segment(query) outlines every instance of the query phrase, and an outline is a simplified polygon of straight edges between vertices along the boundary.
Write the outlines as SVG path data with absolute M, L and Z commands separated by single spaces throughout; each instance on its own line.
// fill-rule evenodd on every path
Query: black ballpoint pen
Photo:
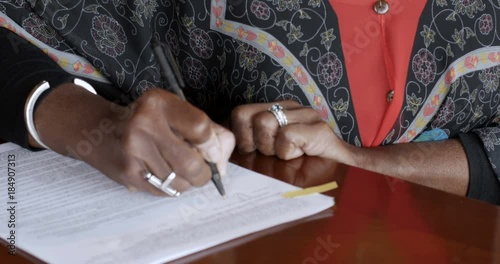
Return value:
M 182 99 L 186 100 L 181 88 L 184 87 L 184 82 L 182 78 L 181 73 L 176 64 L 173 58 L 173 56 L 168 46 L 164 44 L 160 44 L 154 41 L 152 43 L 153 50 L 158 61 L 160 66 L 161 75 L 168 84 L 171 91 L 177 95 Z M 221 176 L 217 167 L 215 163 L 207 161 L 208 166 L 209 165 L 212 175 L 212 180 L 219 193 L 225 198 L 225 191 L 222 182 Z

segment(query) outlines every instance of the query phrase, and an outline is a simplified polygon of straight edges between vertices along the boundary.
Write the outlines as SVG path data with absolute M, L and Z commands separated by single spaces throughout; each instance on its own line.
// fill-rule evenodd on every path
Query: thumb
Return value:
M 232 132 L 221 126 L 215 123 L 212 123 L 210 131 L 211 135 L 209 136 L 208 140 L 202 143 L 194 145 L 198 150 L 207 161 L 216 163 L 218 168 L 222 175 L 224 175 L 228 164 L 229 159 L 235 146 L 235 138 Z

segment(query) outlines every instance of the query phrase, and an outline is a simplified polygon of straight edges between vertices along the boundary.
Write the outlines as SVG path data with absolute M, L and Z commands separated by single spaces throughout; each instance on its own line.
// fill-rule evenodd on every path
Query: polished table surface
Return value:
M 176 261 L 176 263 L 312 263 L 500 263 L 500 207 L 456 196 L 425 187 L 339 164 L 332 161 L 314 157 L 303 157 L 287 162 L 255 153 L 245 154 L 234 153 L 232 162 L 261 173 L 301 187 L 313 186 L 335 180 L 339 184 L 339 188 L 326 194 L 335 197 L 336 206 L 311 217 L 286 224 L 234 240 Z M 0 259 L 13 263 L 29 263 L 38 261 L 22 253 L 15 257 L 9 257 L 3 246 Z

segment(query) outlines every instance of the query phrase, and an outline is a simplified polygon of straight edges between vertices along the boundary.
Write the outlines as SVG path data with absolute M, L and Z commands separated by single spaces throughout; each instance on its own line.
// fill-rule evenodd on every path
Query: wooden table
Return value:
M 309 218 L 286 224 L 234 240 L 176 261 L 176 263 L 192 262 L 197 263 L 297 263 L 309 264 L 320 263 L 500 263 L 500 208 L 495 206 L 442 192 L 336 163 L 332 161 L 313 157 L 303 157 L 287 162 L 255 153 L 243 155 L 235 152 L 232 161 L 242 166 L 302 187 L 317 185 L 335 180 L 341 187 L 327 194 L 335 196 L 336 206 Z M 6 248 L 2 247 L 1 258 L 13 263 L 32 263 L 23 256 L 11 257 L 7 255 Z

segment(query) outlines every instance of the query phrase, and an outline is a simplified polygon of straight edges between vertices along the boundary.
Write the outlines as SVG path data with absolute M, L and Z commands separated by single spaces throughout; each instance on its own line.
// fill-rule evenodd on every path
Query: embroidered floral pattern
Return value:
M 422 99 L 421 97 L 417 97 L 413 92 L 411 96 L 407 96 L 408 108 L 412 113 L 412 115 L 416 115 L 422 103 Z
M 261 1 L 255 0 L 252 3 L 250 8 L 252 13 L 258 18 L 263 20 L 267 20 L 270 18 L 271 12 L 269 6 L 265 3 Z
M 336 119 L 340 119 L 340 117 L 346 117 L 347 115 L 348 106 L 348 102 L 344 102 L 341 98 L 338 102 L 334 102 L 333 104 L 333 108 L 335 113 L 335 116 L 338 118 Z
M 206 67 L 199 60 L 189 57 L 184 60 L 182 68 L 183 72 L 183 74 L 187 80 L 188 84 L 194 88 L 197 89 L 202 89 L 205 85 L 207 83 L 207 79 L 208 73 Z
M 211 57 L 214 48 L 212 40 L 204 30 L 200 29 L 195 29 L 191 31 L 189 43 L 195 54 L 202 58 L 207 59 Z
M 36 14 L 30 13 L 29 17 L 22 21 L 22 27 L 30 34 L 39 40 L 48 45 L 54 48 L 58 48 L 62 40 L 57 34 L 54 29 L 48 26 L 45 21 L 41 20 Z
M 16 4 L 18 6 L 22 7 L 26 7 L 28 6 L 28 2 L 25 0 L 15 0 L 14 4 Z
M 460 14 L 467 14 L 468 17 L 473 18 L 475 14 L 479 11 L 483 11 L 485 9 L 485 5 L 483 4 L 482 0 L 452 0 L 453 5 L 455 5 L 455 11 Z
M 149 42 L 152 37 L 169 45 L 181 67 L 186 84 L 186 96 L 195 104 L 215 117 L 221 117 L 237 104 L 248 102 L 267 102 L 283 99 L 292 99 L 313 107 L 322 115 L 335 115 L 344 140 L 360 146 L 360 139 L 348 81 L 346 77 L 341 42 L 335 34 L 338 30 L 337 19 L 328 2 L 316 0 L 246 0 L 244 4 L 223 0 L 184 0 L 180 1 L 114 0 L 98 2 L 101 7 L 94 8 L 96 1 L 84 1 L 75 7 L 61 6 L 58 0 L 34 5 L 32 10 L 4 4 L 5 8 L 24 14 L 19 21 L 25 20 L 30 12 L 35 12 L 62 35 L 73 41 L 73 45 L 60 44 L 59 48 L 81 54 L 104 73 L 122 92 L 136 97 L 154 85 L 162 85 L 156 61 L 151 51 Z M 491 36 L 498 31 L 499 7 L 481 0 L 429 0 L 421 16 L 411 57 L 402 109 L 398 118 L 384 143 L 408 142 L 434 127 L 451 138 L 474 129 L 495 126 L 499 119 L 498 76 L 494 68 L 473 69 L 486 60 L 495 62 L 500 59 L 497 51 L 481 56 L 469 56 L 457 66 L 449 66 L 475 49 L 500 45 L 500 39 Z M 496 148 L 489 152 L 489 158 L 500 168 L 497 145 L 487 143 Z M 238 36 L 226 36 L 222 31 L 236 31 L 241 24 L 242 30 Z M 14 0 L 21 5 L 34 4 L 35 0 L 26 1 Z M 85 65 L 75 63 L 75 69 L 87 70 Z M 496 142 L 500 135 L 496 132 L 489 142 Z M 414 121 L 421 130 L 409 127 Z M 446 86 L 437 86 L 438 81 L 443 79 Z M 57 17 L 52 17 L 52 13 L 43 10 L 57 11 Z M 312 99 L 308 96 L 315 93 L 321 95 Z M 81 46 L 80 38 L 89 42 Z M 314 82 L 318 86 L 307 85 Z
M 155 85 L 152 83 L 148 81 L 144 80 L 142 80 L 136 88 L 139 94 L 142 94 L 147 91 L 151 89 L 155 88 Z
M 322 56 L 319 61 L 317 68 L 317 73 L 319 78 L 319 82 L 327 88 L 330 88 L 337 85 L 341 78 L 343 73 L 342 68 L 343 68 L 342 64 L 335 53 L 329 52 Z
M 425 25 L 424 26 L 424 30 L 420 32 L 420 34 L 424 39 L 425 46 L 428 47 L 434 40 L 435 32 L 431 29 Z
M 333 28 L 332 28 L 320 34 L 321 38 L 321 44 L 323 44 L 325 46 L 326 50 L 330 50 L 332 44 L 336 37 L 333 32 Z
M 121 25 L 117 21 L 112 18 L 105 15 L 101 15 L 93 18 L 92 23 L 91 34 L 93 38 L 98 49 L 103 53 L 109 56 L 114 58 L 124 53 L 125 51 L 125 45 L 127 42 L 127 38 L 123 29 Z
M 437 69 L 436 63 L 433 55 L 426 49 L 421 49 L 413 58 L 412 65 L 412 69 L 418 81 L 425 85 L 427 85 L 434 81 Z
M 470 119 L 470 122 L 473 123 L 477 122 L 482 116 L 483 118 L 483 105 L 476 105 L 475 109 L 472 111 L 472 115 Z
M 446 102 L 445 102 L 444 106 L 441 107 L 437 116 L 435 120 L 433 121 L 432 126 L 434 128 L 440 128 L 444 126 L 444 125 L 452 120 L 455 115 L 455 106 L 454 102 L 451 98 L 447 98 Z
M 277 10 L 280 11 L 284 11 L 288 9 L 290 11 L 299 9 L 300 6 L 299 6 L 302 2 L 302 0 L 273 0 L 273 4 L 276 5 L 277 5 Z
M 437 0 L 436 3 L 437 6 L 442 7 L 446 6 L 448 5 L 447 0 Z
M 488 69 L 482 70 L 479 74 L 479 80 L 482 82 L 486 92 L 489 93 L 497 90 L 500 84 L 500 66 L 495 66 L 497 67 L 486 68 Z
M 312 7 L 319 7 L 322 1 L 320 0 L 309 0 L 308 5 Z
M 496 174 L 500 178 L 500 149 L 493 144 L 500 136 L 499 132 L 492 134 L 488 130 L 494 129 L 498 130 L 500 114 L 499 108 L 497 66 L 500 61 L 499 53 L 500 39 L 489 37 L 499 31 L 497 22 L 500 12 L 500 7 L 496 5 L 483 4 L 481 0 L 432 0 L 427 2 L 420 18 L 421 23 L 416 31 L 420 33 L 420 38 L 414 44 L 412 59 L 418 55 L 423 55 L 422 50 L 430 51 L 425 57 L 430 58 L 419 60 L 429 62 L 432 55 L 436 65 L 435 77 L 431 77 L 412 64 L 405 89 L 406 96 L 400 116 L 383 143 L 385 144 L 432 140 L 435 138 L 434 132 L 439 130 L 440 138 L 455 138 L 460 133 L 480 133 L 490 151 L 486 152 Z M 415 98 L 424 98 L 415 116 L 413 114 Z
M 258 67 L 256 66 L 260 63 L 263 62 L 265 58 L 261 51 L 254 47 L 240 41 L 240 45 L 238 47 L 236 51 L 240 54 L 239 59 L 239 66 L 251 71 Z
M 301 31 L 301 26 L 296 27 L 292 24 L 290 24 L 290 31 L 287 35 L 288 39 L 288 44 L 292 44 L 293 43 L 297 40 L 301 38 L 303 35 L 303 33 Z
M 461 50 L 465 50 L 464 49 L 466 42 L 464 36 L 464 29 L 460 30 L 457 30 L 455 27 L 454 31 L 454 35 L 453 33 L 452 37 L 455 42 L 460 48 Z
M 478 129 L 474 130 L 475 134 L 476 132 L 483 142 L 487 151 L 491 152 L 495 150 L 496 146 L 500 146 L 500 128 L 498 127 L 486 127 L 488 128 Z
M 480 33 L 484 35 L 488 35 L 490 33 L 494 26 L 493 23 L 493 19 L 491 15 L 489 14 L 484 14 L 480 17 L 478 18 L 479 24 Z
M 152 18 L 153 16 L 153 14 L 158 6 L 158 4 L 156 0 L 135 0 L 134 3 L 137 6 L 136 11 L 137 13 L 141 15 L 144 14 L 145 18 L 148 19 Z

